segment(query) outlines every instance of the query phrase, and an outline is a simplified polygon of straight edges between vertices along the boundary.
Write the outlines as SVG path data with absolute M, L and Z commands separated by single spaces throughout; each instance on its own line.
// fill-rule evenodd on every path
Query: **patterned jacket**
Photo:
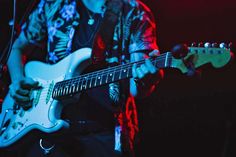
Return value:
M 80 14 L 78 13 L 77 2 L 76 0 L 41 0 L 36 9 L 31 14 L 23 27 L 23 31 L 26 38 L 33 44 L 38 45 L 47 44 L 47 61 L 51 64 L 56 63 L 65 57 L 72 53 L 72 43 L 76 28 L 80 26 Z M 124 0 L 125 2 L 124 9 L 115 28 L 113 39 L 113 43 L 111 52 L 106 53 L 107 60 L 121 64 L 128 63 L 129 59 L 131 53 L 142 51 L 143 52 L 149 52 L 154 49 L 158 49 L 156 42 L 156 25 L 152 14 L 149 8 L 141 2 L 137 0 Z M 117 135 L 116 139 L 115 150 L 121 150 L 121 145 L 124 151 L 133 150 L 133 144 L 135 140 L 135 137 L 138 131 L 138 124 L 136 108 L 134 98 L 128 94 L 125 97 L 125 101 L 122 101 L 124 106 L 119 113 L 115 114 L 117 121 L 116 135 Z M 121 130 L 121 136 L 119 135 Z M 122 146 L 120 143 L 121 140 Z

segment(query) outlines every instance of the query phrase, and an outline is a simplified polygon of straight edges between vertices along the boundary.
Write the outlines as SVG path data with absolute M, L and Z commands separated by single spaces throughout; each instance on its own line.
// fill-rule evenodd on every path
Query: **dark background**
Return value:
M 138 106 L 140 126 L 140 143 L 137 150 L 138 157 L 145 156 L 149 156 L 170 157 L 174 156 L 191 157 L 199 156 L 204 157 L 232 157 L 236 155 L 236 127 L 235 123 L 236 109 L 236 87 L 235 62 L 234 60 L 222 68 L 216 69 L 209 65 L 201 66 L 201 74 L 191 77 L 187 76 L 174 69 L 165 69 L 165 77 L 159 85 L 156 91 L 149 97 L 138 102 Z M 236 43 L 236 0 L 221 0 L 217 1 L 213 0 L 180 0 L 176 1 L 172 0 L 143 0 L 152 10 L 156 19 L 157 26 L 158 44 L 162 52 L 171 50 L 173 46 L 179 43 L 204 42 L 217 42 Z M 6 0 L 0 0 L 0 15 L 1 23 L 0 28 L 1 32 L 0 41 L 0 50 L 1 54 L 10 37 L 10 30 L 8 24 L 12 14 L 12 1 Z M 17 22 L 19 22 L 29 4 L 30 0 L 17 0 Z M 7 89 L 7 78 L 5 74 L 0 83 L 3 88 Z M 6 90 L 2 89 L 0 96 L 3 96 Z M 232 51 L 236 51 L 233 45 Z

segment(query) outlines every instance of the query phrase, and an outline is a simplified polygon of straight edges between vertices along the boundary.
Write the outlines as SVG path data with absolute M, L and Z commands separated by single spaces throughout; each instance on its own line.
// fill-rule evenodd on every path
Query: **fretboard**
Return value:
M 93 88 L 107 84 L 132 77 L 132 68 L 134 64 L 138 64 L 136 65 L 139 66 L 142 64 L 144 64 L 145 60 L 140 61 L 126 64 L 115 66 L 100 70 L 85 74 L 66 80 L 59 82 L 56 83 L 54 87 L 52 97 L 55 99 L 59 99 L 64 97 L 73 95 L 89 89 Z M 151 63 L 158 68 L 170 67 L 171 66 L 171 62 L 172 56 L 170 52 L 166 53 L 164 53 L 159 56 L 155 58 L 151 58 Z

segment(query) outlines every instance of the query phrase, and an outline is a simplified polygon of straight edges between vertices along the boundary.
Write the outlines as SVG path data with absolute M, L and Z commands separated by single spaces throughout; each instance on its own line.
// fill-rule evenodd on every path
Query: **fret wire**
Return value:
M 65 88 L 63 88 L 62 93 L 62 95 L 65 95 Z
M 110 67 L 109 69 L 106 73 L 106 82 L 107 84 L 109 82 L 108 78 L 109 80 L 110 76 L 113 76 L 112 72 L 114 71 L 110 70 Z
M 58 96 L 60 96 L 62 92 L 61 87 L 58 92 Z
M 100 76 L 101 77 L 100 82 L 100 86 L 102 84 L 102 80 L 104 71 L 103 70 Z
M 119 79 L 121 79 L 122 71 L 122 66 L 121 69 L 118 71 L 120 71 L 119 74 Z
M 79 90 L 79 81 L 76 85 L 76 92 L 80 91 Z
M 82 91 L 83 83 L 84 79 L 83 81 L 83 78 L 80 79 L 82 80 L 78 82 L 81 82 L 80 87 L 80 91 Z
M 93 79 L 92 86 L 93 87 L 97 86 L 96 85 L 97 77 L 96 76 L 92 76 Z
M 127 68 L 127 73 L 126 77 L 129 77 L 129 72 L 130 68 Z
M 97 80 L 98 72 L 97 75 L 95 78 L 95 82 L 94 86 L 96 86 L 97 82 Z
M 69 86 L 68 91 L 70 95 L 72 91 L 72 86 Z
M 71 87 L 73 86 L 69 86 L 68 89 L 68 94 L 71 94 Z
M 72 93 L 75 93 L 75 85 L 73 83 L 72 89 Z
M 110 73 L 109 71 L 106 75 L 106 84 L 108 80 L 108 76 L 110 75 Z
M 74 87 L 75 87 L 73 83 L 72 86 L 70 88 L 70 94 L 74 93 Z
M 113 71 L 112 81 L 114 81 L 116 71 Z
M 97 84 L 99 85 L 101 77 L 102 76 L 99 76 L 97 77 L 99 82 Z
M 86 80 L 85 85 L 85 89 L 87 89 L 87 83 L 88 79 L 89 78 L 85 77 Z
M 60 87 L 59 92 L 59 96 L 63 95 L 62 94 L 62 89 Z
M 66 96 L 68 93 L 68 86 L 66 86 L 65 91 Z
M 85 90 L 86 88 L 87 77 L 84 77 L 83 79 L 82 90 Z
M 92 74 L 88 75 L 89 87 L 87 88 L 91 88 L 92 76 L 90 75 Z
M 93 77 L 90 77 L 90 83 L 89 88 L 91 88 L 92 82 Z
M 61 89 L 58 89 L 58 91 L 57 95 L 60 96 L 61 92 Z
M 79 77 L 77 80 L 79 84 L 79 91 L 81 91 L 81 87 L 83 84 L 83 77 Z

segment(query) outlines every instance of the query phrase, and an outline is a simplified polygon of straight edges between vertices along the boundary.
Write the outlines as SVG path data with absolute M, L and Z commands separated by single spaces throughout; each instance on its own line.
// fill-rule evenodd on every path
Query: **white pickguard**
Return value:
M 8 94 L 3 102 L 2 111 L 0 115 L 0 147 L 5 147 L 9 146 L 17 141 L 21 138 L 26 134 L 32 130 L 37 129 L 44 132 L 49 133 L 55 132 L 68 127 L 70 125 L 65 121 L 61 119 L 60 120 L 60 116 L 63 105 L 56 100 L 52 100 L 52 90 L 55 83 L 73 77 L 74 75 L 78 75 L 90 64 L 91 50 L 90 48 L 85 48 L 78 50 L 73 53 L 54 65 L 49 65 L 41 62 L 35 61 L 27 63 L 25 67 L 25 76 L 30 77 L 39 82 L 42 88 L 38 90 L 34 90 L 32 94 L 33 96 L 32 106 L 29 110 L 25 111 L 21 108 L 14 111 L 14 101 Z M 8 121 L 8 124 L 5 123 Z

